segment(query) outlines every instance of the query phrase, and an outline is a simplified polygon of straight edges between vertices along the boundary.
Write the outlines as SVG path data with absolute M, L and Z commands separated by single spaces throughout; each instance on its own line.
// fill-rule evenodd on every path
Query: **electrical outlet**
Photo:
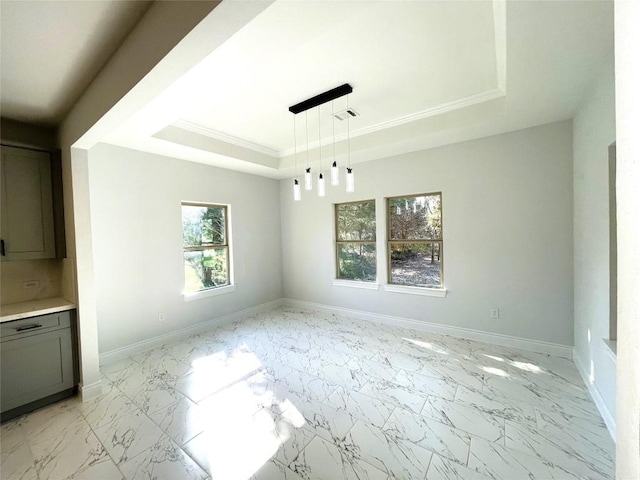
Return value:
M 158 315 L 158 320 L 159 322 L 163 322 L 165 319 L 165 313 L 163 312 L 159 312 Z
M 500 318 L 500 312 L 498 308 L 494 308 L 490 309 L 490 314 L 491 318 L 496 319 Z
M 23 284 L 23 288 L 27 290 L 33 290 L 39 288 L 40 284 L 40 280 L 30 280 L 28 281 L 24 281 Z

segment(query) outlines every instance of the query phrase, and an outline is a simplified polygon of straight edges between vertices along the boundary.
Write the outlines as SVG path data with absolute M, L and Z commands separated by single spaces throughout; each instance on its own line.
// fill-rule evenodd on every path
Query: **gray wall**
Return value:
M 128 345 L 280 298 L 282 294 L 278 181 L 107 145 L 100 144 L 89 151 L 89 172 L 99 347 L 100 354 Z M 230 204 L 233 264 L 236 292 L 185 302 L 182 295 L 184 280 L 181 219 L 181 201 L 196 201 Z M 158 323 L 158 312 L 166 313 L 166 321 Z
M 602 73 L 585 99 L 581 108 L 574 119 L 574 211 L 575 355 L 576 360 L 600 395 L 613 419 L 615 412 L 616 367 L 613 358 L 609 353 L 602 339 L 609 338 L 609 277 L 610 273 L 609 250 L 609 193 L 608 148 L 615 140 L 614 72 L 612 61 L 604 66 Z
M 304 195 L 301 202 L 293 202 L 291 180 L 280 181 L 284 297 L 400 317 L 566 345 L 573 345 L 572 122 L 565 121 L 373 162 L 356 165 L 356 194 L 347 195 L 342 188 L 327 187 L 327 198 L 319 199 L 315 193 Z M 385 240 L 384 197 L 442 190 L 445 285 L 449 291 L 446 299 L 334 286 L 333 203 L 375 198 L 377 210 L 378 281 L 385 283 Z M 490 319 L 491 307 L 500 307 L 501 319 Z

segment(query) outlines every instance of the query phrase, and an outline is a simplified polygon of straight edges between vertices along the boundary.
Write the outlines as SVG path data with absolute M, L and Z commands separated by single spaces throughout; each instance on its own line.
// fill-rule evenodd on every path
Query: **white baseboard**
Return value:
M 600 393 L 594 384 L 589 381 L 589 374 L 587 368 L 580 360 L 574 348 L 573 359 L 575 364 L 593 400 L 605 423 L 614 442 L 616 441 L 616 423 L 615 418 L 606 405 Z
M 194 334 L 206 331 L 258 313 L 268 311 L 278 307 L 283 303 L 281 298 L 255 306 L 247 308 L 239 311 L 175 331 L 160 335 L 123 347 L 103 353 L 99 354 L 99 363 L 101 366 L 121 360 L 128 357 L 162 345 L 184 339 Z
M 81 400 L 84 402 L 96 397 L 102 394 L 102 383 L 99 379 L 98 381 L 92 383 L 88 385 L 80 385 L 79 390 Z
M 368 312 L 285 298 L 283 304 L 299 308 L 324 312 L 384 324 L 409 328 L 420 331 L 443 334 L 479 341 L 496 345 L 511 347 L 536 352 L 551 354 L 571 359 L 573 349 L 569 346 L 481 331 L 460 327 L 455 327 L 411 319 Z

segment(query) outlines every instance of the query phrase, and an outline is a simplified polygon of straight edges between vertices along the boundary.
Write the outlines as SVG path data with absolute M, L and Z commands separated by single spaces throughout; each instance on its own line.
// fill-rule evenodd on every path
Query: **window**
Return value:
M 376 233 L 375 200 L 339 204 L 335 204 L 336 238 L 336 267 L 338 279 L 353 280 L 372 282 L 376 282 Z
M 441 192 L 390 198 L 387 201 L 388 211 L 388 280 L 390 284 L 426 287 L 443 287 L 442 246 L 442 221 Z
M 229 274 L 228 213 L 228 206 L 218 205 L 182 203 L 182 218 L 185 282 L 185 293 L 192 293 L 230 285 Z

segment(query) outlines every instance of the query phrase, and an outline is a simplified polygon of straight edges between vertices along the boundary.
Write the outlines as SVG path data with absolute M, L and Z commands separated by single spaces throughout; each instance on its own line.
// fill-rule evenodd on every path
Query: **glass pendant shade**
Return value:
M 347 168 L 346 179 L 346 192 L 351 193 L 353 193 L 355 189 L 354 176 L 352 169 L 353 168 Z
M 338 186 L 339 184 L 339 170 L 335 161 L 334 161 L 331 168 L 331 185 L 334 186 Z
M 305 178 L 304 176 L 305 182 L 305 190 L 312 190 L 312 179 L 311 168 L 306 168 L 305 173 Z
M 298 180 L 296 179 L 294 179 L 294 187 L 293 191 L 294 197 L 294 201 L 300 201 L 301 199 L 301 188 Z
M 318 179 L 318 196 L 320 197 L 324 197 L 325 195 L 325 181 L 322 173 L 320 173 Z

